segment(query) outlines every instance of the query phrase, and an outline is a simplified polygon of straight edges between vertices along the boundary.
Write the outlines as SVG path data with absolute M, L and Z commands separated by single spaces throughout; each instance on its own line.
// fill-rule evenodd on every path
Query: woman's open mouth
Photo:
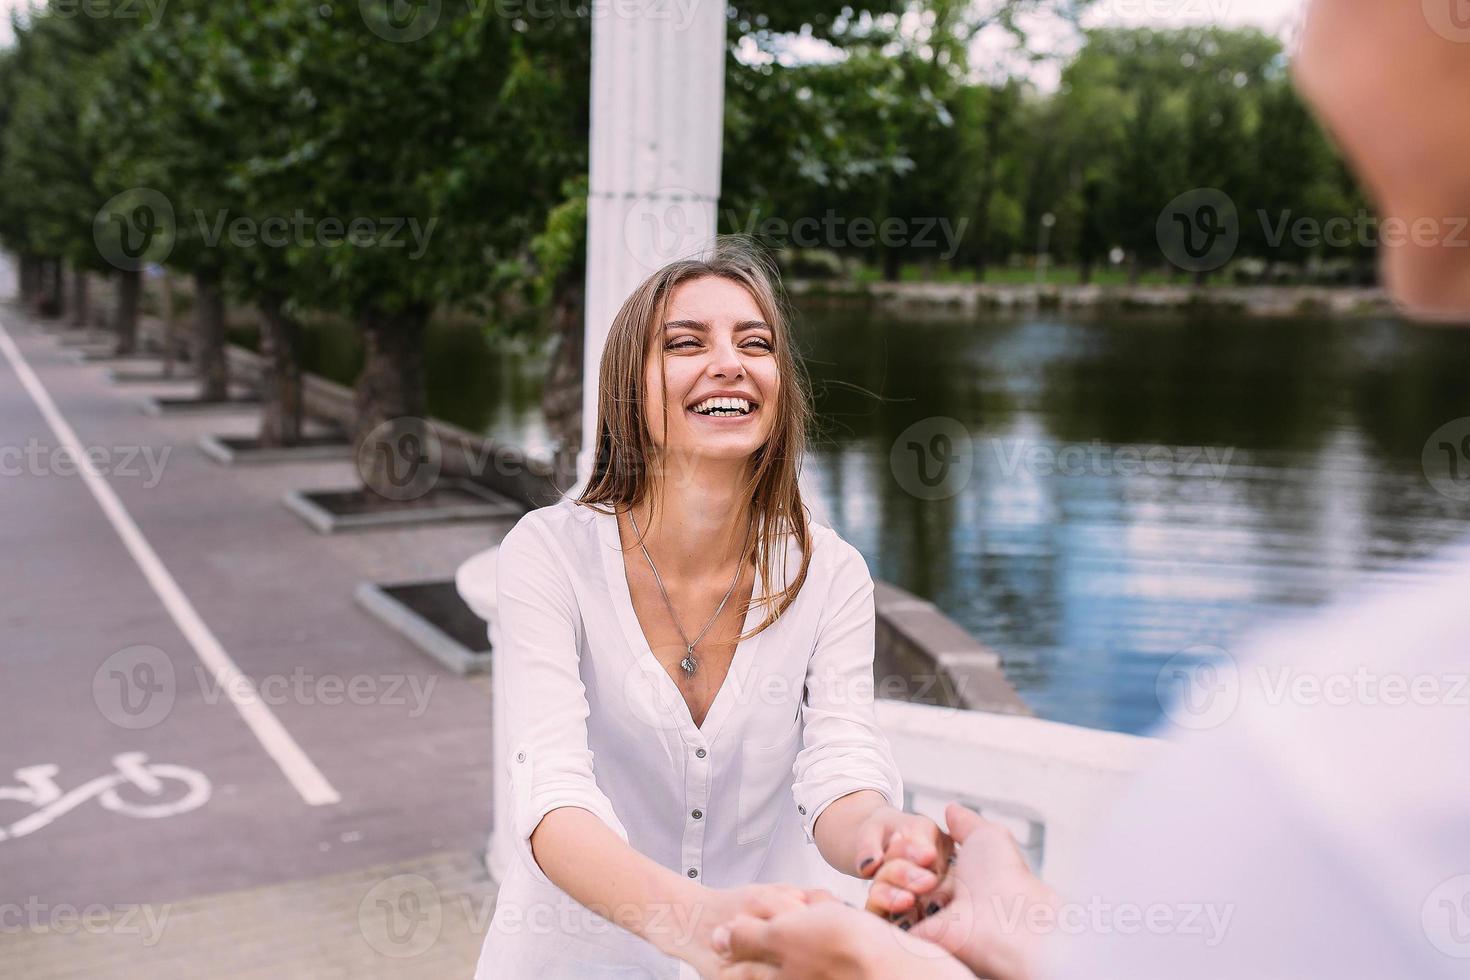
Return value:
M 745 419 L 753 415 L 759 408 L 758 404 L 742 398 L 730 397 L 717 397 L 704 400 L 686 410 L 702 418 L 713 419 Z

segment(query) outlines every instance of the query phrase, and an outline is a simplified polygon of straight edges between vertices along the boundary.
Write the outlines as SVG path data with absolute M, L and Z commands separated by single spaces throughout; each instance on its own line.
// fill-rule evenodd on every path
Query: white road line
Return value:
M 68 451 L 85 483 L 168 612 L 218 686 L 229 697 L 248 726 L 306 803 L 315 806 L 340 803 L 340 796 L 261 699 L 253 683 L 238 668 L 173 578 L 101 473 L 4 327 L 0 322 L 0 348 L 61 445 Z

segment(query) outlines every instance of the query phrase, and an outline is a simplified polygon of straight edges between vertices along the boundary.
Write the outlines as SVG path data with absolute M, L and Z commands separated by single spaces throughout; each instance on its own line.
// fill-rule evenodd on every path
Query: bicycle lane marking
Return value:
M 50 763 L 18 769 L 15 774 L 25 788 L 0 787 L 0 799 L 33 804 L 35 812 L 7 827 L 0 827 L 0 842 L 29 835 L 47 827 L 57 819 L 95 797 L 105 809 L 142 819 L 158 819 L 192 811 L 206 804 L 212 795 L 212 785 L 203 773 L 183 766 L 148 763 L 144 752 L 122 753 L 112 759 L 117 773 L 98 777 L 64 794 L 55 780 L 61 768 Z M 159 803 L 128 803 L 118 794 L 117 788 L 126 782 L 148 793 L 161 793 L 164 789 L 163 779 L 169 779 L 183 784 L 187 791 L 183 798 Z
M 0 349 L 55 436 L 74 461 L 82 479 L 157 596 L 206 669 L 210 671 L 219 689 L 225 692 L 249 728 L 305 802 L 313 807 L 340 803 L 339 794 L 260 697 L 253 682 L 243 674 L 193 606 L 104 477 L 0 321 Z

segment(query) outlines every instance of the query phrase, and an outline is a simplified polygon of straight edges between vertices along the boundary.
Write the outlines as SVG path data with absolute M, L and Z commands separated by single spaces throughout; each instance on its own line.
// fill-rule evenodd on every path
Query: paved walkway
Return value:
M 511 521 L 319 537 L 279 502 L 285 490 L 348 486 L 356 482 L 350 462 L 223 468 L 196 448 L 201 433 L 249 434 L 255 415 L 152 419 L 138 411 L 140 397 L 188 386 L 112 386 L 104 364 L 82 364 L 13 308 L 0 306 L 0 974 L 8 976 L 467 976 L 479 936 L 460 926 L 416 957 L 378 952 L 357 913 L 367 891 L 405 862 L 445 893 L 479 901 L 490 893 L 477 864 L 490 820 L 489 687 L 448 674 L 356 606 L 352 591 L 359 582 L 448 577 L 465 557 L 494 544 Z M 84 924 L 149 909 L 174 908 L 154 949 L 166 951 L 167 967 L 145 968 L 134 937 L 118 925 L 103 927 L 100 941 Z M 58 452 L 58 416 L 103 471 L 103 488 L 95 493 Z

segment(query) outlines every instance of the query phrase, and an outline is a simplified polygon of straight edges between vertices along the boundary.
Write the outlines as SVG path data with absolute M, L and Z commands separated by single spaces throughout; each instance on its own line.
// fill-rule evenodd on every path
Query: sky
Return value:
M 1206 23 L 1255 26 L 1289 40 L 1300 15 L 1304 0 L 1097 0 L 1084 21 L 1085 26 L 1124 25 L 1143 25 L 1161 27 Z M 1052 46 L 1067 44 L 1066 29 L 1059 26 L 1042 24 L 1035 29 L 1034 36 L 1038 44 Z M 0 0 L 0 46 L 11 42 L 9 15 L 11 10 L 25 7 L 30 0 Z M 1042 67 L 1031 72 L 1039 85 L 1048 87 L 1054 69 Z M 151 0 L 145 7 L 167 2 L 167 0 Z
M 1164 28 L 1203 25 L 1257 28 L 1280 37 L 1290 49 L 1307 0 L 1096 0 L 1081 22 L 1084 27 L 1125 26 Z M 1007 72 L 1027 75 L 1041 90 L 1050 91 L 1056 88 L 1066 56 L 1077 49 L 1080 42 L 1075 29 L 1053 17 L 1041 16 L 1024 21 L 1031 50 L 1057 56 L 1023 68 L 1006 56 L 1007 40 L 999 31 L 983 37 L 972 50 L 971 65 L 983 66 L 988 58 Z

